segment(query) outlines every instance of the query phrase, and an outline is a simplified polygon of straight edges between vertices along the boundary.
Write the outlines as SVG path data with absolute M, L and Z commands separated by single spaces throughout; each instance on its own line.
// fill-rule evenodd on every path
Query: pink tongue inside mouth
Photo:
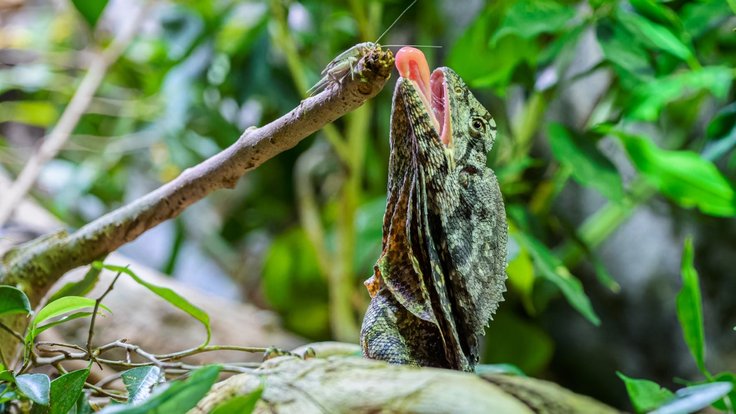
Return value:
M 444 74 L 438 70 L 430 75 L 429 67 L 426 59 L 423 53 L 419 50 L 415 48 L 406 46 L 400 49 L 395 56 L 395 63 L 401 77 L 411 80 L 416 87 L 432 119 L 432 122 L 438 134 L 445 145 L 449 145 L 450 138 L 450 134 L 447 127 L 449 123 L 449 113 L 446 109 L 447 98 L 445 92 Z

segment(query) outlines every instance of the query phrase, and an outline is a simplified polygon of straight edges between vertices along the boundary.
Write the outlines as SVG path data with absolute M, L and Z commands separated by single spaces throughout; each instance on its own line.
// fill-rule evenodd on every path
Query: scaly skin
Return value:
M 415 83 L 404 77 L 399 78 L 395 89 L 391 122 L 388 198 L 383 227 L 383 251 L 374 268 L 374 274 L 366 283 L 372 298 L 362 326 L 361 343 L 365 357 L 394 363 L 472 371 L 479 358 L 479 339 L 502 298 L 505 279 L 507 228 L 504 206 L 495 173 L 485 165 L 496 135 L 496 125 L 490 114 L 476 99 L 459 76 L 449 68 L 439 68 L 445 79 L 448 98 L 451 142 L 444 145 Z

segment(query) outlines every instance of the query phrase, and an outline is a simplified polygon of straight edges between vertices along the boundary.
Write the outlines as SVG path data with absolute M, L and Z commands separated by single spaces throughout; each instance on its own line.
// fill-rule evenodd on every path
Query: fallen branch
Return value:
M 86 225 L 70 235 L 63 232 L 45 236 L 10 250 L 2 259 L 0 266 L 0 283 L 18 285 L 28 294 L 32 304 L 36 304 L 54 282 L 67 271 L 86 264 L 113 251 L 158 224 L 179 215 L 185 208 L 220 188 L 233 188 L 244 173 L 254 169 L 278 154 L 293 147 L 306 137 L 345 114 L 357 108 L 380 91 L 390 75 L 394 57 L 389 50 L 377 49 L 360 61 L 354 72 L 361 76 L 348 77 L 318 95 L 305 100 L 294 110 L 265 126 L 246 130 L 233 145 L 199 164 L 184 171 L 180 176 L 156 190 Z
M 215 385 L 189 414 L 209 413 L 220 404 L 236 396 L 251 394 L 262 388 L 262 394 L 253 413 L 341 413 L 406 412 L 439 413 L 457 412 L 466 413 L 531 414 L 535 413 L 612 414 L 619 411 L 592 399 L 572 392 L 552 383 L 532 378 L 493 374 L 476 374 L 440 369 L 392 365 L 379 361 L 343 356 L 324 359 L 319 358 L 303 360 L 295 357 L 281 357 L 267 361 L 258 370 L 232 377 Z

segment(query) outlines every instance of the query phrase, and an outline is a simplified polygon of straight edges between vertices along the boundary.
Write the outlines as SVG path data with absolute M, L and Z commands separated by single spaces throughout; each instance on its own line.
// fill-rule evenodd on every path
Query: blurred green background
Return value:
M 622 408 L 628 408 L 625 390 L 615 371 L 673 386 L 673 378 L 700 379 L 682 336 L 675 311 L 683 239 L 692 235 L 702 285 L 709 366 L 715 371 L 736 370 L 736 277 L 736 195 L 732 181 L 736 175 L 736 109 L 732 87 L 736 64 L 736 4 L 731 0 L 681 1 L 474 1 L 418 0 L 380 42 L 439 46 L 423 49 L 431 65 L 448 65 L 461 75 L 496 118 L 500 134 L 488 162 L 500 179 L 510 221 L 508 298 L 488 330 L 483 362 L 515 364 L 529 374 L 544 377 Z M 59 157 L 48 163 L 31 195 L 71 227 L 78 227 L 152 190 L 234 142 L 247 126 L 265 124 L 296 106 L 330 59 L 356 43 L 375 40 L 409 4 L 401 1 L 151 1 L 129 48 L 111 68 Z M 245 176 L 234 191 L 219 191 L 121 250 L 171 275 L 225 296 L 238 298 L 278 312 L 288 329 L 311 340 L 335 339 L 354 342 L 369 298 L 363 284 L 379 254 L 385 193 L 392 81 L 378 98 Z M 15 176 L 69 102 L 94 54 L 99 54 L 142 3 L 118 0 L 108 2 L 0 0 L 0 165 Z

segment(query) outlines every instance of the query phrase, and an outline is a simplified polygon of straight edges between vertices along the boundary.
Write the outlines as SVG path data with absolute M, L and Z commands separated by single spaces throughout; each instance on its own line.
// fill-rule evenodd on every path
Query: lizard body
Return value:
M 366 285 L 372 297 L 361 331 L 361 344 L 366 357 L 402 364 L 439 367 L 471 371 L 479 357 L 479 341 L 487 322 L 495 311 L 504 291 L 507 226 L 502 198 L 495 175 L 486 165 L 488 154 L 496 138 L 496 125 L 490 114 L 476 99 L 459 76 L 449 68 L 438 68 L 430 75 L 426 60 L 420 50 L 404 47 L 395 58 L 401 75 L 395 88 L 391 124 L 388 196 L 383 226 L 383 250 Z

